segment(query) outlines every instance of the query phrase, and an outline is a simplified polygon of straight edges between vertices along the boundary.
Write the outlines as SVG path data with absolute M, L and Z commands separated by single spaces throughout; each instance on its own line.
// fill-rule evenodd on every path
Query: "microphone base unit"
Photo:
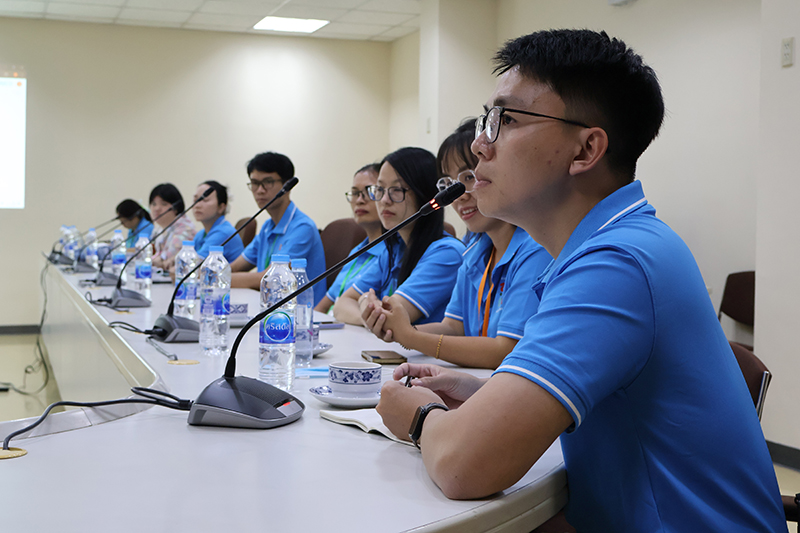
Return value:
M 116 308 L 143 307 L 151 307 L 152 302 L 140 293 L 129 289 L 115 288 L 110 306 Z
M 163 335 L 153 335 L 158 341 L 166 343 L 186 343 L 199 342 L 199 331 L 200 327 L 198 322 L 188 318 L 172 316 L 163 314 L 156 321 L 153 329 L 160 328 L 165 331 Z
M 98 272 L 96 268 L 86 263 L 80 262 L 73 264 L 73 273 L 93 273 Z
M 95 280 L 95 286 L 116 286 L 119 280 L 119 276 L 118 276 L 101 271 L 99 271 Z
M 305 407 L 303 403 L 289 393 L 261 381 L 243 376 L 219 378 L 206 387 L 192 405 L 188 419 L 190 425 L 262 429 L 268 429 L 282 426 L 298 420 L 303 414 Z
M 51 252 L 48 257 L 48 261 L 54 264 L 61 265 L 73 265 L 74 260 L 63 254 L 59 252 Z

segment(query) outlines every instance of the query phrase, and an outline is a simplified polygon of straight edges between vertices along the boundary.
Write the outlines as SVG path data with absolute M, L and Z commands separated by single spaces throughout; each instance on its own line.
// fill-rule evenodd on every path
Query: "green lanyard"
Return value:
M 264 270 L 266 270 L 269 266 L 271 262 L 272 252 L 273 254 L 274 247 L 278 239 L 277 235 L 270 246 L 266 259 Z
M 353 269 L 355 266 L 356 261 L 354 260 L 351 264 L 350 268 L 347 273 L 340 288 L 339 295 L 337 296 L 341 296 L 348 285 L 348 281 L 358 274 L 375 256 L 369 256 L 367 260 L 362 263 L 358 270 L 353 273 Z

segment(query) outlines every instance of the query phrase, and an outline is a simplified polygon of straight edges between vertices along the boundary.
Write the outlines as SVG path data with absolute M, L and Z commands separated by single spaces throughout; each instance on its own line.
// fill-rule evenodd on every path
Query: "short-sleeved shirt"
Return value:
M 177 220 L 160 236 L 155 241 L 155 252 L 154 257 L 157 257 L 163 261 L 173 259 L 182 248 L 183 241 L 193 240 L 197 232 L 195 225 L 184 215 Z
M 655 216 L 655 210 L 648 205 L 639 182 L 633 182 L 603 199 L 581 220 L 561 252 L 533 288 L 541 296 L 538 312 L 527 321 L 523 338 L 497 369 L 529 379 L 553 395 L 573 417 L 574 425 L 560 437 L 571 491 L 566 519 L 581 532 L 786 531 L 786 526 L 774 470 L 757 415 L 743 376 L 717 319 L 703 279 L 689 249 L 673 231 Z
M 349 288 L 360 278 L 362 272 L 386 250 L 385 243 L 379 243 L 352 261 L 343 266 L 326 294 L 326 295 L 333 303 Z M 363 248 L 370 242 L 367 238 L 351 250 L 347 255 L 350 256 Z
M 135 229 L 129 229 L 127 238 L 126 239 L 126 248 L 132 248 L 136 246 L 136 241 L 143 236 L 148 239 L 150 239 L 153 232 L 153 223 L 145 218 L 143 217 Z
M 551 256 L 521 228 L 516 228 L 509 244 L 502 257 L 497 260 L 491 274 L 491 283 L 487 279 L 480 304 L 478 298 L 480 287 L 493 246 L 492 240 L 485 234 L 478 234 L 464 253 L 454 290 L 444 316 L 462 322 L 465 336 L 480 336 L 484 321 L 485 305 L 489 287 L 493 287 L 487 331 L 488 337 L 504 336 L 518 340 L 522 338 L 525 323 L 537 310 L 538 298 L 531 288 L 531 280 L 537 279 L 552 260 Z
M 207 234 L 204 228 L 196 234 L 194 240 L 194 247 L 198 255 L 204 258 L 210 253 L 210 247 L 220 245 L 233 234 L 237 230 L 223 216 L 219 216 L 216 220 Z M 223 254 L 226 260 L 231 263 L 240 256 L 244 248 L 242 241 L 239 235 L 237 235 L 224 245 Z
M 465 247 L 462 242 L 449 236 L 445 236 L 430 244 L 407 279 L 398 286 L 398 278 L 406 246 L 400 237 L 390 239 L 387 243 L 387 250 L 362 273 L 360 278 L 352 287 L 361 294 L 373 289 L 379 298 L 393 294 L 401 295 L 419 310 L 423 315 L 416 323 L 440 322 L 444 316 L 444 311 L 452 294 Z
M 257 271 L 264 271 L 268 267 L 271 256 L 278 253 L 288 255 L 292 258 L 305 258 L 307 262 L 306 271 L 310 280 L 323 273 L 326 265 L 323 247 L 318 228 L 312 219 L 298 209 L 294 202 L 290 202 L 279 222 L 275 224 L 271 218 L 264 223 L 260 231 L 249 245 L 244 250 L 243 257 L 250 263 L 256 266 Z M 314 286 L 315 305 L 325 296 L 325 284 L 321 282 Z

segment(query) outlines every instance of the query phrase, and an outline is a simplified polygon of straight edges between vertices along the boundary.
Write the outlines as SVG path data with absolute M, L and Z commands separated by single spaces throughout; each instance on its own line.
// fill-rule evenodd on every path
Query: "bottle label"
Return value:
M 178 287 L 178 289 L 175 298 L 177 300 L 183 300 L 187 299 L 187 288 L 185 282 Z
M 112 256 L 112 264 L 116 265 L 120 265 L 124 263 L 126 258 L 125 254 L 123 253 L 113 253 Z
M 216 316 L 226 316 L 230 314 L 230 293 L 228 292 L 215 294 L 214 289 L 205 289 L 202 294 L 201 303 L 201 314 L 212 314 Z
M 92 246 L 89 246 L 86 251 L 86 255 L 89 256 L 94 256 L 98 255 L 98 250 Z
M 151 264 L 144 263 L 146 264 L 137 264 L 135 270 L 135 275 L 136 279 L 148 279 L 152 278 L 152 268 Z
M 283 311 L 279 310 L 272 313 L 263 319 L 260 324 L 260 343 L 265 344 L 291 344 L 295 342 L 295 338 L 294 317 Z
M 214 304 L 214 315 L 219 316 L 226 316 L 230 315 L 230 293 L 226 292 L 215 299 Z

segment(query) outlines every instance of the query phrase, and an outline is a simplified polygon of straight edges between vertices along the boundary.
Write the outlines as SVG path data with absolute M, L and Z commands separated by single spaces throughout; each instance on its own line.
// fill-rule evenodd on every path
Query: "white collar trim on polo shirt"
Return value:
M 612 216 L 607 222 L 600 227 L 597 231 L 601 230 L 613 222 L 617 219 L 633 209 L 646 202 L 646 198 L 643 197 L 636 202 L 630 205 L 621 211 Z

